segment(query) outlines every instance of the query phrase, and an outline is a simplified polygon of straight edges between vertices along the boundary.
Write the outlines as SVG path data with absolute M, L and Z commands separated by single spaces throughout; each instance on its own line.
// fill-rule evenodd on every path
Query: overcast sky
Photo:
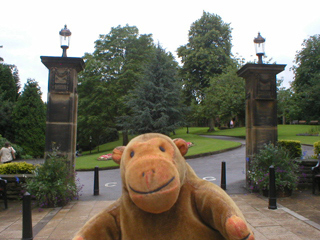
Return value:
M 320 33 L 320 0 L 293 1 L 285 0 L 270 0 L 266 1 L 248 0 L 209 0 L 164 0 L 160 1 L 144 0 L 119 0 L 115 1 L 99 0 L 82 1 L 66 0 L 45 1 L 41 0 L 17 0 L 15 1 L 2 1 L 0 11 L 0 47 L 0 55 L 6 64 L 14 64 L 18 67 L 22 88 L 28 78 L 32 78 L 39 82 L 43 96 L 45 102 L 47 98 L 48 76 L 48 69 L 41 63 L 40 56 L 61 56 L 62 52 L 59 40 L 59 32 L 66 24 L 72 33 L 70 47 L 67 52 L 69 57 L 82 57 L 85 52 L 93 53 L 94 49 L 94 42 L 98 39 L 100 34 L 108 34 L 112 27 L 128 25 L 137 27 L 141 34 L 152 34 L 155 42 L 160 42 L 162 47 L 176 55 L 176 51 L 179 46 L 184 45 L 188 42 L 188 32 L 192 23 L 202 16 L 203 11 L 219 15 L 225 23 L 231 23 L 232 33 L 233 54 L 237 53 L 248 61 L 256 59 L 253 41 L 259 31 L 266 40 L 266 55 L 278 64 L 287 64 L 285 71 L 277 76 L 285 80 L 284 86 L 289 88 L 289 84 L 293 79 L 292 66 L 295 55 L 302 47 L 303 40 Z

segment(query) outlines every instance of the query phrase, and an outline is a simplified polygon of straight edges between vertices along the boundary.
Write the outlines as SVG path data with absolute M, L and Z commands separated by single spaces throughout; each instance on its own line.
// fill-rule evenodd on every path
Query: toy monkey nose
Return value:
M 154 173 L 155 175 L 155 170 L 153 169 L 146 171 L 142 173 L 142 176 L 145 180 L 147 188 L 150 188 L 150 184 L 152 181 Z
M 142 177 L 145 177 L 147 175 L 151 175 L 155 173 L 155 170 L 153 169 L 151 170 L 145 171 L 142 173 Z

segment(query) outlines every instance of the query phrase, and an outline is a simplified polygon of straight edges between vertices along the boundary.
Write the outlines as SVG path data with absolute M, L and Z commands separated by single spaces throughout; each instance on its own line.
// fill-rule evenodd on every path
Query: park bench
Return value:
M 306 124 L 306 121 L 304 120 L 299 120 L 299 124 Z
M 313 190 L 313 194 L 315 194 L 316 186 L 318 183 L 318 189 L 320 192 L 320 160 L 319 160 L 316 166 L 312 167 L 312 178 Z
M 312 120 L 308 123 L 311 125 L 318 125 L 318 120 Z
M 293 119 L 292 124 L 298 124 L 300 122 L 298 120 L 294 120 Z
M 6 188 L 7 182 L 8 181 L 1 178 L 0 179 L 0 195 L 1 195 L 4 202 L 5 209 L 9 208 L 8 207 L 7 202 L 7 190 Z

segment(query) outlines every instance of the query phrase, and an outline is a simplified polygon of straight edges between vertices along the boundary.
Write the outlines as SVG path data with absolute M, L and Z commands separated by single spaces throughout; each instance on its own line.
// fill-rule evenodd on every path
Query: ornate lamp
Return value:
M 68 28 L 67 30 L 67 25 L 65 25 L 63 29 L 61 29 L 60 33 L 59 31 L 60 37 L 60 43 L 61 47 L 63 50 L 62 58 L 63 57 L 67 57 L 66 51 L 69 47 L 71 32 Z
M 257 37 L 255 39 L 254 37 L 254 42 L 255 46 L 256 54 L 258 57 L 258 64 L 263 64 L 262 60 L 262 56 L 266 55 L 265 54 L 265 38 L 263 38 L 260 34 L 260 32 L 259 32 Z

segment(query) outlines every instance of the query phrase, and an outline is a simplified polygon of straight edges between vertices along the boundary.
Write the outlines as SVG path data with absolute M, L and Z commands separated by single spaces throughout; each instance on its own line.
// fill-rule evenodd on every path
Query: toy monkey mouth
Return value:
M 176 177 L 172 177 L 168 182 L 161 186 L 153 190 L 147 192 L 141 191 L 140 191 L 133 189 L 129 184 L 129 188 L 134 192 L 140 194 L 149 194 L 157 192 L 169 185 L 175 178 Z

